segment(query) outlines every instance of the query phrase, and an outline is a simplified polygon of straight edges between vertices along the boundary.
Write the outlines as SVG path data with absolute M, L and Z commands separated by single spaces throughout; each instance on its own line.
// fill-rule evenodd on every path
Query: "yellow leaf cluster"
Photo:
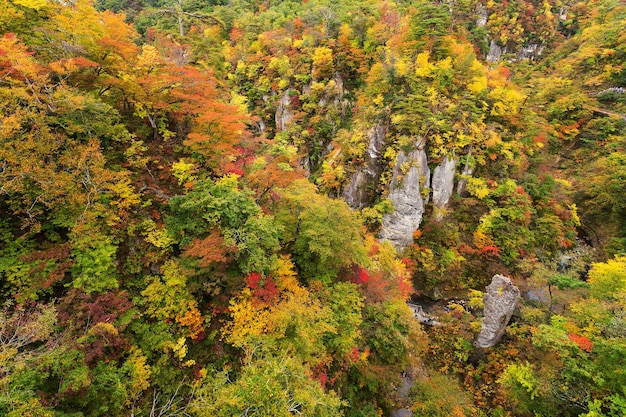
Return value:
M 182 159 L 172 164 L 172 174 L 178 179 L 178 183 L 182 185 L 182 184 L 186 183 L 191 180 L 195 179 L 195 166 L 193 163 L 189 163 Z
M 467 189 L 469 193 L 480 200 L 484 199 L 489 195 L 490 191 L 488 187 L 486 182 L 482 178 L 470 177 L 467 182 Z
M 395 64 L 395 70 L 397 75 L 401 77 L 403 77 L 409 75 L 411 69 L 411 65 L 407 58 L 400 58 Z
M 274 272 L 276 285 L 279 290 L 295 293 L 301 290 L 301 288 L 297 279 L 297 275 L 294 264 L 291 260 L 289 255 L 283 255 L 278 259 L 277 268 Z
M 617 256 L 616 258 L 608 260 L 606 263 L 602 262 L 593 264 L 592 268 L 589 272 L 589 282 L 591 289 L 591 293 L 598 298 L 622 300 L 626 297 L 626 256 Z
M 280 292 L 279 299 L 271 306 L 256 301 L 252 292 L 249 288 L 244 289 L 239 297 L 234 298 L 231 302 L 229 307 L 231 319 L 222 330 L 223 336 L 228 343 L 243 349 L 249 361 L 258 348 L 286 349 L 301 357 L 313 363 L 319 363 L 325 360 L 324 348 L 322 342 L 324 333 L 336 333 L 336 329 L 332 324 L 332 313 L 328 307 L 322 306 L 319 300 L 312 296 L 306 288 L 297 284 L 290 270 L 289 262 L 283 258 L 281 269 L 284 274 L 281 279 L 277 279 L 285 289 Z
M 180 325 L 188 328 L 188 332 L 187 336 L 195 340 L 203 330 L 204 319 L 202 315 L 195 306 L 190 306 L 190 309 L 183 314 L 176 317 L 176 320 Z
M 488 235 L 481 231 L 475 231 L 473 234 L 473 241 L 474 245 L 478 248 L 482 248 L 486 246 L 495 246 L 495 244 L 491 236 Z
M 241 296 L 231 301 L 229 309 L 232 321 L 226 324 L 224 328 L 223 333 L 227 341 L 237 347 L 243 348 L 247 347 L 251 336 L 256 336 L 261 335 L 267 331 L 269 322 L 270 312 L 264 309 L 260 310 L 255 306 L 251 299 L 251 290 L 246 288 L 242 292 Z
M 421 77 L 426 77 L 430 75 L 434 70 L 437 67 L 429 61 L 430 56 L 429 52 L 421 52 L 417 57 L 415 63 L 415 74 Z
M 124 178 L 115 183 L 109 184 L 107 188 L 118 197 L 110 203 L 122 210 L 127 210 L 140 202 L 140 198 L 139 194 L 135 192 L 133 187 L 131 184 L 130 179 Z
M 131 349 L 131 352 L 126 362 L 129 368 L 130 383 L 128 387 L 129 393 L 128 400 L 129 402 L 136 398 L 150 386 L 150 379 L 152 374 L 150 366 L 147 363 L 147 359 L 140 349 L 135 347 Z

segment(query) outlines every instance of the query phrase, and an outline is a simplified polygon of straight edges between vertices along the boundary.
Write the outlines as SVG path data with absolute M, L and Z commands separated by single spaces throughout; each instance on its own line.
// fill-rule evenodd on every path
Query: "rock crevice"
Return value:
M 348 184 L 343 190 L 342 195 L 345 201 L 353 208 L 362 208 L 368 205 L 371 199 L 370 192 L 370 185 L 377 180 L 381 173 L 381 168 L 378 162 L 385 143 L 387 131 L 387 127 L 379 125 L 372 128 L 367 132 L 368 142 L 368 146 L 367 153 L 365 157 L 365 165 L 361 167 L 352 175 Z

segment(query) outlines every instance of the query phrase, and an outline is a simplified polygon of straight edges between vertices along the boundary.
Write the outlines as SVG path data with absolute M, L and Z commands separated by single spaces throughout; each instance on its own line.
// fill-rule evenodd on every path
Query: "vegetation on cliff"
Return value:
M 102 1 L 4 0 L 0 14 L 0 415 L 16 416 L 380 416 L 404 406 L 423 416 L 623 416 L 626 404 L 626 5 L 615 0 L 413 1 L 217 1 L 179 0 Z M 480 330 L 480 293 L 496 272 L 510 276 L 526 295 L 500 343 L 486 350 L 472 345 Z M 412 296 L 436 296 L 461 291 L 467 300 L 451 300 L 433 328 L 422 328 L 404 303 Z M 403 191 L 405 200 L 420 200 L 418 222 L 389 221 L 399 203 L 389 188 Z M 410 241 L 396 248 L 382 237 L 391 223 Z

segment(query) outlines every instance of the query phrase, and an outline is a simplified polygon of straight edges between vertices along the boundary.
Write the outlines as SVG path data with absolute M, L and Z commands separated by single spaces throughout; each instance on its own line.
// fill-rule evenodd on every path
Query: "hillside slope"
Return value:
M 626 197 L 626 6 L 620 2 L 504 1 L 500 2 L 276 1 L 75 1 L 6 0 L 0 11 L 0 372 L 0 415 L 16 416 L 381 416 L 401 409 L 432 416 L 622 416 L 626 411 Z M 482 319 L 482 292 L 494 274 L 508 275 L 524 295 L 502 340 L 492 348 L 475 347 Z M 421 326 L 405 303 L 411 299 L 432 307 L 438 326 Z

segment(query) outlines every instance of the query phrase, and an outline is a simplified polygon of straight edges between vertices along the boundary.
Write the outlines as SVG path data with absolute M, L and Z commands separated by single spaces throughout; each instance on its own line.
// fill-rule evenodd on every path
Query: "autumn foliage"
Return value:
M 6 0 L 0 10 L 0 416 L 267 416 L 374 417 L 405 407 L 417 415 L 617 417 L 626 414 L 624 391 L 626 262 L 625 38 L 626 6 L 617 1 L 509 1 L 473 2 L 307 1 L 77 1 Z M 524 295 L 499 345 L 483 351 L 472 344 L 481 326 L 482 290 L 494 273 L 508 274 Z M 381 239 L 397 219 L 407 241 L 402 245 Z M 422 326 L 405 303 L 419 303 L 434 318 Z M 397 194 L 416 207 L 408 223 Z M 440 171 L 453 168 L 443 187 Z

